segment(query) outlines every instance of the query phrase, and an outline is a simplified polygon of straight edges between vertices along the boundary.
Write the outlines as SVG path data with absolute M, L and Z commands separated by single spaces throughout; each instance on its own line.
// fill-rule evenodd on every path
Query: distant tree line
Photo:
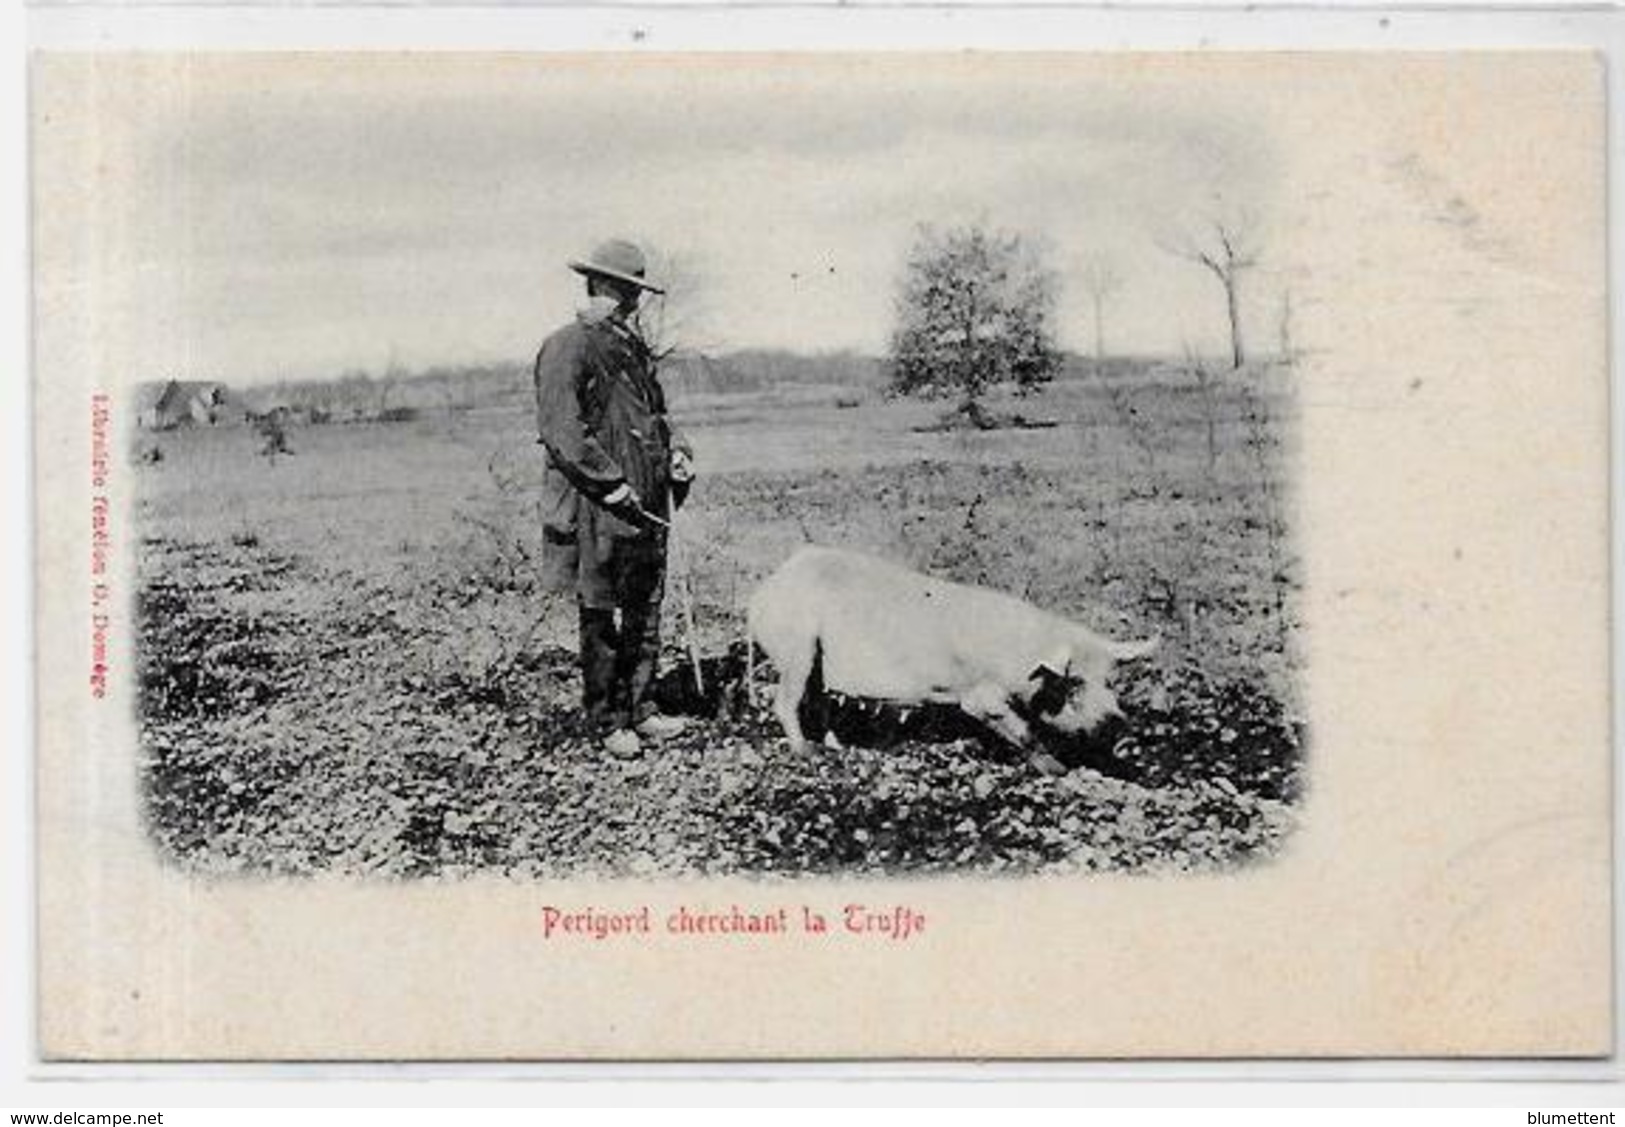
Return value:
M 252 386 L 230 393 L 248 418 L 263 417 L 275 412 L 286 422 L 310 424 L 405 420 L 429 412 L 529 405 L 531 394 L 531 365 L 516 360 L 462 365 L 438 365 L 414 372 L 395 366 L 381 375 L 355 368 L 327 378 L 286 378 Z M 754 349 L 710 355 L 689 351 L 675 352 L 661 360 L 662 381 L 673 394 L 748 392 L 781 385 L 879 386 L 884 380 L 884 359 L 852 352 L 801 354 L 786 350 Z

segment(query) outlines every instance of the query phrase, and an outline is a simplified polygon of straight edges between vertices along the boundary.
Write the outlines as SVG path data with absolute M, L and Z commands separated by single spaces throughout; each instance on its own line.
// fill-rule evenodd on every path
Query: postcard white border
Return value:
M 429 8 L 255 9 L 180 6 L 169 8 L 49 8 L 29 13 L 25 40 L 32 49 L 211 48 L 631 49 L 890 48 L 1178 48 L 1413 49 L 1587 46 L 1609 56 L 1610 147 L 1616 169 L 1625 138 L 1621 70 L 1625 28 L 1618 13 L 1598 10 L 1397 12 L 1392 10 L 1142 11 L 1061 8 L 995 9 L 601 9 Z M 1250 1062 L 1235 1064 L 786 1065 L 560 1066 L 107 1066 L 41 1065 L 33 1060 L 31 1020 L 6 1022 L 4 1058 L 35 1078 L 97 1080 L 100 1096 L 113 1097 L 129 1081 L 166 1085 L 179 1080 L 213 1080 L 211 1100 L 225 1098 L 251 1077 L 256 1098 L 275 1103 L 293 1093 L 277 1082 L 318 1075 L 331 1081 L 322 1097 L 422 1098 L 405 1079 L 591 1078 L 609 1082 L 633 1076 L 691 1080 L 769 1075 L 802 1081 L 909 1076 L 934 1081 L 998 1077 L 1147 1082 L 1135 1095 L 1204 1103 L 1231 1089 L 1209 1083 L 1272 1076 L 1278 1081 L 1353 1080 L 1368 1086 L 1339 1099 L 1375 1097 L 1426 1103 L 1413 1083 L 1396 1090 L 1378 1082 L 1618 1079 L 1619 1062 Z M 32 917 L 31 833 L 26 821 L 32 777 L 25 757 L 14 754 L 8 791 L 16 848 L 4 870 L 13 931 Z M 13 530 L 29 525 L 26 483 L 32 471 L 27 380 L 11 380 L 0 394 L 14 472 L 7 476 L 3 512 Z M 8 649 L 3 708 L 11 718 L 31 718 L 29 642 Z M 14 553 L 7 563 L 7 607 L 24 611 L 11 621 L 26 621 L 33 576 L 24 556 Z M 1615 575 L 1625 542 L 1619 530 L 1621 404 L 1616 382 L 1613 403 L 1613 499 Z M 18 160 L 6 185 L 13 216 L 24 208 L 24 163 Z M 9 336 L 17 345 L 26 340 L 27 277 L 11 296 L 20 331 Z M 1610 226 L 1611 278 L 1621 278 L 1622 242 L 1617 221 Z M 21 109 L 6 115 L 7 140 L 23 151 Z M 1615 381 L 1625 354 L 1617 328 L 1610 345 Z M 30 726 L 10 725 L 13 745 L 22 748 L 33 742 Z M 1617 176 L 1610 188 L 1610 212 L 1617 217 L 1625 192 Z M 1614 686 L 1617 700 L 1621 651 L 1616 636 Z M 21 73 L 9 73 L 11 92 L 22 89 Z M 458 1085 L 457 1103 L 480 1090 Z M 512 1094 L 500 1084 L 488 1091 L 497 1100 Z M 1616 869 L 1616 966 L 1620 880 Z M 14 354 L 14 372 L 26 371 L 26 359 Z M 22 249 L 22 234 L 13 230 L 10 246 Z M 23 23 L 18 12 L 7 10 L 6 22 Z M 1616 812 L 1621 783 L 1615 770 Z

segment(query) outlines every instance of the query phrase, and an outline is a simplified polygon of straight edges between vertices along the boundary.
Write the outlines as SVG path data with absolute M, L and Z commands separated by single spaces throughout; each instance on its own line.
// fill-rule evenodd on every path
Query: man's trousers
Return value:
M 600 733 L 636 725 L 657 710 L 648 697 L 655 680 L 660 652 L 660 624 L 665 575 L 664 539 L 630 540 L 617 545 L 616 558 L 611 561 L 613 605 L 588 605 L 612 600 L 583 598 L 579 603 L 580 657 L 583 680 L 583 707 L 589 721 Z

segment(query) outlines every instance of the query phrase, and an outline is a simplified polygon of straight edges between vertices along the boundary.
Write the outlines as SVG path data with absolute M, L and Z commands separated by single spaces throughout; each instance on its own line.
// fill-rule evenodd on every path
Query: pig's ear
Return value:
M 1060 712 L 1065 706 L 1075 686 L 1069 671 L 1071 653 L 1067 650 L 1058 650 L 1042 657 L 1029 676 L 1029 681 L 1036 682 L 1036 687 L 1028 698 L 1028 704 L 1035 714 L 1041 716 L 1051 716 Z
M 1159 646 L 1161 640 L 1155 636 L 1142 640 L 1134 641 L 1112 642 L 1108 644 L 1108 651 L 1114 662 L 1125 662 L 1143 659 L 1155 652 Z
M 1059 645 L 1041 657 L 1038 664 L 1029 676 L 1029 680 L 1043 680 L 1049 677 L 1065 678 L 1069 676 L 1073 655 L 1071 646 Z

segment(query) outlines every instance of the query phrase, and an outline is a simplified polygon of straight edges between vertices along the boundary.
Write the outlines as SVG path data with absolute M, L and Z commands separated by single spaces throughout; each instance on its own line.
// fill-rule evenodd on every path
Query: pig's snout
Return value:
M 1096 726 L 1084 735 L 1090 742 L 1104 748 L 1111 748 L 1121 739 L 1129 733 L 1130 726 L 1127 717 L 1119 710 L 1114 709 L 1103 716 Z
M 1106 730 L 1115 724 L 1120 725 L 1125 722 L 1116 698 L 1101 685 L 1089 685 L 1074 694 L 1056 714 L 1045 718 L 1050 727 L 1067 735 L 1090 740 L 1105 738 Z

